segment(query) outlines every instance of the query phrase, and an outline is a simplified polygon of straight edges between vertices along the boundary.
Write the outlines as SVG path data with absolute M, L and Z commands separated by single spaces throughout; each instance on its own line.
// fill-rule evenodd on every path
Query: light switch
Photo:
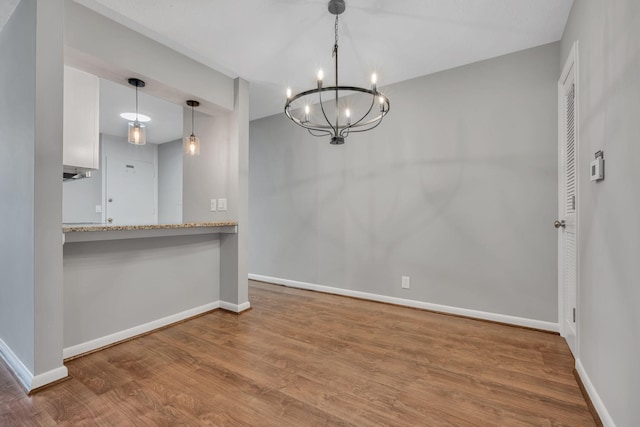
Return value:
M 211 199 L 210 202 L 210 210 L 213 212 L 217 211 L 217 199 Z
M 218 210 L 221 211 L 226 211 L 227 209 L 227 199 L 225 198 L 219 198 L 218 201 Z

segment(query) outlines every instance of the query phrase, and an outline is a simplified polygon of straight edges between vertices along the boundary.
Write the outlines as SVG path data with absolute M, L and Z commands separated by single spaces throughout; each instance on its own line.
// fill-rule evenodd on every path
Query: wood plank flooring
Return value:
M 220 310 L 66 363 L 73 378 L 27 397 L 4 365 L 0 363 L 0 426 L 49 426 L 53 425 L 156 426 L 196 425 L 235 426 L 591 426 L 595 425 L 572 373 L 573 362 L 566 343 L 557 335 L 360 300 L 252 282 L 249 289 L 252 310 L 239 316 Z

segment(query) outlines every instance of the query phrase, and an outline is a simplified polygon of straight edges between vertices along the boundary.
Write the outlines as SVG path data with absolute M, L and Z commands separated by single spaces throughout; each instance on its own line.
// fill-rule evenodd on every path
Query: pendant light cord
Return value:
M 339 111 L 338 106 L 339 108 L 338 101 L 339 96 L 338 71 L 338 25 L 339 15 L 336 15 L 335 20 L 334 33 L 335 31 L 335 41 L 333 51 L 333 55 L 335 59 L 335 116 L 336 124 L 335 128 L 337 133 L 339 126 Z
M 138 113 L 138 86 L 136 85 L 135 93 L 136 95 L 136 122 L 140 121 L 139 120 Z
M 193 138 L 194 134 L 194 106 L 192 103 L 191 107 L 192 109 L 192 131 L 191 135 Z

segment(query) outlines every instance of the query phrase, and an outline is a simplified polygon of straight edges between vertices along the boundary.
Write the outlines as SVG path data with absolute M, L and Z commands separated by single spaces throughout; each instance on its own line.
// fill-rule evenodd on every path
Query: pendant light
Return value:
M 135 78 L 129 78 L 128 81 L 129 84 L 135 87 L 136 97 L 136 105 L 135 112 L 136 116 L 134 121 L 128 123 L 128 142 L 135 145 L 145 145 L 146 141 L 146 126 L 139 121 L 138 112 L 138 88 L 145 87 L 145 82 L 139 79 Z
M 199 138 L 194 135 L 194 107 L 197 107 L 201 104 L 197 101 L 193 100 L 187 100 L 186 104 L 191 107 L 192 124 L 191 129 L 191 135 L 183 139 L 183 149 L 185 154 L 189 155 L 194 157 L 200 155 L 200 142 Z

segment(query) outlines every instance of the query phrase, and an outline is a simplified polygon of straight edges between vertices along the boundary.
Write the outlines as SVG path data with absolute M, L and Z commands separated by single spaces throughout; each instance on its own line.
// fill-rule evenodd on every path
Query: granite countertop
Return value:
M 119 231 L 144 230 L 162 230 L 173 229 L 196 228 L 224 227 L 237 226 L 237 221 L 220 221 L 216 222 L 201 222 L 193 223 L 171 224 L 139 225 L 108 225 L 104 224 L 90 225 L 86 224 L 80 225 L 63 225 L 62 230 L 65 233 L 74 232 Z

